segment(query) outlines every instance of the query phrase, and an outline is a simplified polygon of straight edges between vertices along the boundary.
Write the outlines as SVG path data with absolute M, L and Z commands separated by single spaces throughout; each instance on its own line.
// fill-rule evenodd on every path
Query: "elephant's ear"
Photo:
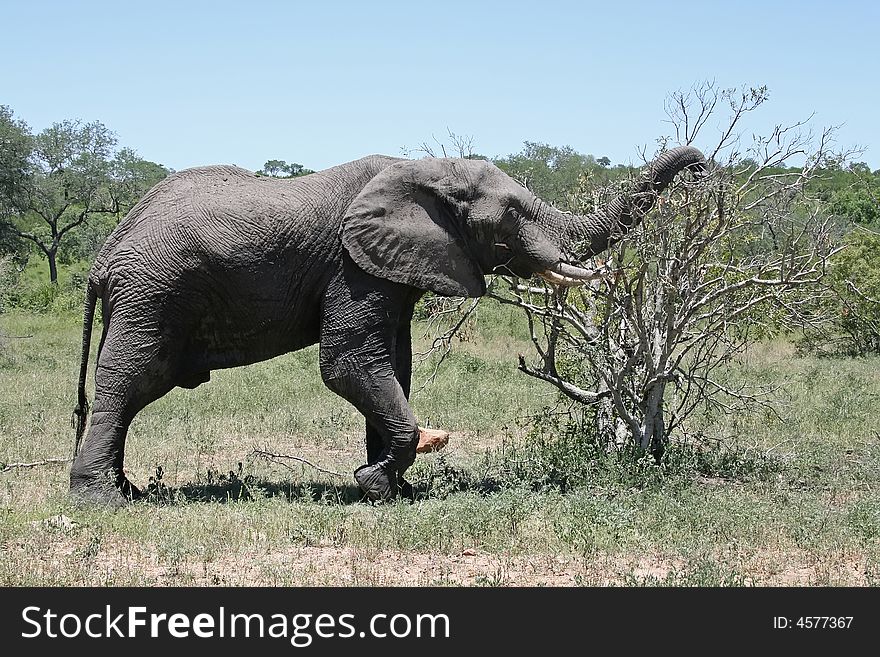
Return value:
M 486 290 L 484 275 L 475 258 L 470 254 L 462 218 L 467 211 L 463 181 L 449 161 L 435 159 L 398 162 L 376 175 L 353 201 L 346 212 L 342 232 L 342 243 L 355 263 L 372 275 L 446 296 L 482 297 Z

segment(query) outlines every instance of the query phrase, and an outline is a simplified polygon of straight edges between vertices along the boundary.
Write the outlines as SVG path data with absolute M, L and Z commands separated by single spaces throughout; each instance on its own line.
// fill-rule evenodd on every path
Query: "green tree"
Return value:
M 168 173 L 163 167 L 142 160 L 130 149 L 115 150 L 118 138 L 99 121 L 87 123 L 77 120 L 59 122 L 33 136 L 25 123 L 15 120 L 7 107 L 0 114 L 0 137 L 13 146 L 7 151 L 6 147 L 0 163 L 0 220 L 6 234 L 32 242 L 48 261 L 50 282 L 57 282 L 58 253 L 62 243 L 71 243 L 72 235 L 96 216 L 107 216 L 115 223 L 150 187 Z
M 287 163 L 286 161 L 273 159 L 266 162 L 262 168 L 256 172 L 259 175 L 284 178 L 297 177 L 314 173 L 313 170 L 305 168 L 302 164 L 296 163 Z
M 833 257 L 826 280 L 828 294 L 823 295 L 818 311 L 827 322 L 827 326 L 805 331 L 800 346 L 816 351 L 828 349 L 846 354 L 861 355 L 880 353 L 880 234 L 858 228 L 849 232 L 844 239 L 845 248 Z
M 150 188 L 166 177 L 171 171 L 163 166 L 141 158 L 131 148 L 121 148 L 110 162 L 107 184 L 107 194 L 117 212 L 94 215 L 65 240 L 64 250 L 59 252 L 57 260 L 61 263 L 68 264 L 83 260 L 93 260 L 104 241 L 119 222 Z
M 33 148 L 33 138 L 27 125 L 22 121 L 15 119 L 12 111 L 8 106 L 0 105 L 0 255 L 22 255 L 23 243 L 9 221 L 17 213 L 15 200 L 22 188 L 22 182 L 28 174 L 30 154 Z
M 863 163 L 849 167 L 848 175 L 844 176 L 839 187 L 829 194 L 829 209 L 832 213 L 845 219 L 852 224 L 867 227 L 880 228 L 880 176 L 871 173 L 867 166 Z
M 619 177 L 630 170 L 623 168 L 607 169 L 611 162 L 606 156 L 598 160 L 593 156 L 579 153 L 569 146 L 556 147 L 543 143 L 526 141 L 521 152 L 494 160 L 495 164 L 513 178 L 523 183 L 538 196 L 564 210 L 582 210 L 579 204 L 580 191 L 584 186 L 584 180 L 588 179 L 594 184 L 607 184 L 611 179 Z

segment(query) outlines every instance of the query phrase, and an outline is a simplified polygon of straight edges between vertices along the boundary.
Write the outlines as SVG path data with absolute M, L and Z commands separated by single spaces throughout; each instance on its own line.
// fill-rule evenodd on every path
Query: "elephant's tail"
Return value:
M 98 292 L 94 283 L 90 279 L 87 285 L 87 290 L 84 309 L 82 347 L 79 380 L 78 385 L 78 401 L 73 413 L 72 422 L 76 432 L 74 452 L 75 457 L 78 451 L 85 429 L 89 408 L 89 404 L 85 390 L 92 329 Z

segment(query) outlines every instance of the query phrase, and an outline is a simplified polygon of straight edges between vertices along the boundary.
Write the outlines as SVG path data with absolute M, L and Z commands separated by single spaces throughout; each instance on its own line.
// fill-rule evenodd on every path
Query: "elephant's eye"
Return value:
M 513 207 L 508 207 L 505 213 L 505 218 L 506 220 L 517 224 L 521 221 L 523 217 L 521 213 L 517 209 Z

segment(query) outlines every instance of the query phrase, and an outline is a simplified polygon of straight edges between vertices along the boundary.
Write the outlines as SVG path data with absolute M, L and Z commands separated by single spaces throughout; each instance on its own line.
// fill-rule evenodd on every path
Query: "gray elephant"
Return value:
M 414 460 L 419 432 L 409 401 L 412 362 L 410 326 L 414 305 L 427 290 L 442 295 L 476 297 L 486 293 L 486 274 L 503 273 L 526 278 L 538 273 L 555 284 L 576 285 L 594 276 L 575 259 L 575 244 L 582 259 L 603 251 L 650 208 L 659 192 L 684 168 L 701 169 L 706 161 L 697 149 L 687 146 L 667 150 L 646 167 L 634 190 L 592 215 L 569 216 L 544 203 L 488 161 L 459 159 L 406 160 L 374 155 L 293 180 L 266 178 L 229 165 L 196 168 L 174 173 L 147 193 L 107 239 L 90 271 L 85 305 L 81 367 L 76 411 L 76 450 L 69 481 L 73 497 L 118 507 L 139 493 L 122 472 L 127 427 L 139 411 L 177 386 L 191 389 L 209 380 L 211 370 L 247 365 L 320 342 L 320 372 L 327 387 L 354 405 L 366 420 L 366 465 L 355 470 L 355 479 L 366 496 L 376 501 L 394 498 L 405 483 L 401 476 Z M 103 328 L 97 360 L 95 400 L 87 437 L 82 442 L 88 411 L 85 387 L 92 323 L 98 298 L 102 304 Z

